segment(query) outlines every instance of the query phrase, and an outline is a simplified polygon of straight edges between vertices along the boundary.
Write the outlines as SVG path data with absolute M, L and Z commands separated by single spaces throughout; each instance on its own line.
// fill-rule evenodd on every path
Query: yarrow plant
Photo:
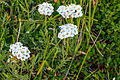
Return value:
M 78 30 L 76 25 L 72 24 L 66 24 L 58 27 L 62 28 L 61 29 L 60 33 L 58 33 L 58 38 L 63 39 L 69 37 L 75 37 L 73 36 L 78 34 Z
M 41 13 L 39 14 L 46 15 L 50 16 L 54 11 L 54 6 L 53 8 L 52 4 L 45 2 L 43 4 L 39 4 L 38 11 Z
M 62 15 L 63 18 L 74 18 L 81 17 L 83 15 L 82 11 L 82 7 L 80 5 L 70 4 L 72 5 L 60 6 L 59 7 L 57 10 L 58 13 Z
M 12 44 L 10 45 L 10 49 L 9 50 L 10 53 L 11 53 L 10 58 L 8 59 L 8 63 L 10 61 L 10 59 L 14 57 L 21 60 L 24 61 L 30 57 L 30 51 L 29 51 L 28 47 L 23 46 L 23 44 L 21 42 L 16 42 L 15 44 Z M 11 55 L 13 55 L 11 56 Z M 12 56 L 14 56 L 12 57 Z

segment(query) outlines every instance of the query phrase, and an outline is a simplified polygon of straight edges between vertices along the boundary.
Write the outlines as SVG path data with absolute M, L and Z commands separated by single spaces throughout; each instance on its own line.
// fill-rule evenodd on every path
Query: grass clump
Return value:
M 103 1 L 95 0 L 62 0 L 64 1 L 56 0 L 52 1 L 48 0 L 47 2 L 52 4 L 54 8 L 54 11 L 51 16 L 41 15 L 38 11 L 38 5 L 43 3 L 43 0 L 15 0 L 2 0 L 0 3 L 0 79 L 6 79 L 13 80 L 17 79 L 30 80 L 39 80 L 43 79 L 56 80 L 68 79 L 69 80 L 84 80 L 94 79 L 109 80 L 114 78 L 118 80 L 120 79 L 120 71 L 119 69 L 120 63 L 119 55 L 120 49 L 119 45 L 120 43 L 119 39 L 120 39 L 119 33 L 120 29 L 120 20 L 119 22 L 120 16 L 119 12 L 120 10 L 120 0 L 101 0 Z M 11 62 L 8 63 L 7 61 L 10 54 L 9 51 L 10 45 L 18 41 L 21 42 L 30 49 L 30 59 L 23 61 L 19 60 L 13 63 Z M 82 6 L 83 17 L 65 19 L 56 11 L 61 5 L 65 6 L 71 3 Z M 60 30 L 59 26 L 70 23 L 78 26 L 78 34 L 73 37 L 71 37 L 64 39 L 59 39 L 58 34 Z

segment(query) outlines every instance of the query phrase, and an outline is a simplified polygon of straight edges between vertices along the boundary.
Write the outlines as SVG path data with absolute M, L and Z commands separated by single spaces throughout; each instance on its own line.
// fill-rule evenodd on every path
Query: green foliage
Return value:
M 57 3 L 51 0 L 47 1 L 52 4 L 55 8 L 54 13 L 50 16 L 40 15 L 37 9 L 37 5 L 42 3 L 45 1 L 43 0 L 2 0 L 0 3 L 0 79 L 17 80 L 21 79 L 26 80 L 30 79 L 31 80 L 46 79 L 53 80 L 57 79 L 58 80 L 66 79 L 75 80 L 84 80 L 82 79 L 88 80 L 92 79 L 99 80 L 110 80 L 114 78 L 114 77 L 118 80 L 120 79 L 120 52 L 120 20 L 120 0 L 62 0 L 64 1 L 57 0 Z M 31 52 L 31 58 L 23 62 L 19 60 L 15 63 L 7 62 L 9 55 L 9 46 L 17 41 L 17 38 L 24 45 L 28 47 Z M 83 7 L 83 11 L 84 15 L 82 17 L 75 19 L 65 19 L 55 11 L 61 5 L 71 4 L 69 3 L 74 3 L 79 4 Z M 79 34 L 72 38 L 64 39 L 62 40 L 58 39 L 57 35 L 60 30 L 58 26 L 68 23 L 73 23 L 78 26 Z M 100 52 L 105 56 L 103 57 L 99 54 Z M 20 30 L 20 35 L 18 38 L 19 28 Z M 93 40 L 95 41 L 96 47 L 94 44 Z M 91 37 L 94 38 L 92 41 Z M 86 53 L 86 55 L 83 54 Z

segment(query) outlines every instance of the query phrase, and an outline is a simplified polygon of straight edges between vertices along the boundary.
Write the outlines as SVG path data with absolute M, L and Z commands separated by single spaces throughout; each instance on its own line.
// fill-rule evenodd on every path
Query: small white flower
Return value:
M 115 80 L 115 77 L 112 79 Z
M 52 4 L 45 2 L 44 3 L 39 5 L 38 9 L 39 13 L 43 15 L 47 15 L 50 16 L 54 11 L 54 6 L 53 8 Z
M 62 12 L 65 8 L 65 6 L 59 6 L 59 9 L 58 7 L 57 12 Z
M 72 31 L 68 32 L 70 33 L 69 36 L 70 37 L 74 37 L 74 32 Z
M 18 58 L 16 59 L 22 59 L 20 58 L 24 55 L 20 53 L 22 52 L 19 52 L 16 57 Z
M 24 45 L 20 42 L 16 42 L 15 45 L 23 46 L 21 45 Z
M 24 45 L 20 42 L 16 42 L 15 44 L 10 45 L 10 47 L 9 52 L 13 54 L 11 55 L 18 58 L 17 59 L 23 60 L 24 61 L 30 57 L 30 52 L 28 48 L 29 47 L 22 46 Z M 8 58 L 8 63 L 10 61 Z
M 62 33 L 58 33 L 58 38 L 63 39 Z
M 72 30 L 75 32 L 73 32 L 76 36 L 78 34 L 78 30 L 76 29 Z
M 78 30 L 76 25 L 70 24 L 66 24 L 58 27 L 62 29 L 61 30 L 59 34 L 58 32 L 58 38 L 63 39 L 69 37 L 75 37 L 73 36 L 78 34 Z
M 82 12 L 78 12 L 75 14 L 79 17 L 80 17 L 84 14 Z
M 72 19 L 73 18 L 77 18 L 75 17 L 76 15 L 76 13 L 75 13 L 71 14 Z
M 76 5 L 75 9 L 78 11 L 81 11 L 82 9 L 83 8 L 79 5 Z
M 59 8 L 57 10 L 58 13 L 62 15 L 63 18 L 74 18 L 81 17 L 83 15 L 82 12 L 82 7 L 80 5 L 70 4 L 72 5 L 67 6 L 69 5 L 63 6 L 59 6 Z

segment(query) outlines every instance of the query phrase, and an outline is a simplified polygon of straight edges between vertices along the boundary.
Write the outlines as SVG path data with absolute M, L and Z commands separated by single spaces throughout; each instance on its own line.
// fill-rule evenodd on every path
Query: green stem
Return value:
M 73 57 L 69 67 L 63 80 L 66 79 L 66 78 L 68 74 L 72 64 L 77 52 L 81 44 L 82 40 L 83 39 L 81 39 L 74 52 L 75 52 L 74 56 Z
M 45 16 L 45 29 L 47 29 L 47 16 Z
M 73 18 L 71 18 L 71 24 L 73 24 Z
M 83 79 L 86 80 L 88 78 L 98 70 L 97 68 L 95 71 L 91 72 L 91 74 L 90 74 L 86 77 Z
M 64 43 L 63 41 L 62 47 L 62 51 L 63 61 L 64 59 Z
M 84 58 L 81 66 L 77 75 L 75 80 L 77 80 L 82 68 L 84 64 L 87 57 L 88 53 L 91 49 L 91 48 L 90 46 Z
M 66 55 L 65 59 L 67 57 L 69 49 L 69 38 L 67 38 L 66 44 L 67 42 L 66 48 L 67 46 L 66 51 Z
M 77 23 L 78 31 L 79 33 L 79 28 L 80 22 L 80 18 L 77 18 Z M 77 34 L 76 39 L 78 39 L 78 35 Z
M 39 80 L 43 79 L 42 78 L 42 72 L 41 70 Z
M 89 2 L 89 24 L 88 22 L 89 30 L 89 39 L 87 45 L 88 47 L 90 38 L 91 26 L 91 0 Z
M 45 34 L 47 38 L 46 41 L 48 40 L 48 35 L 47 24 L 47 16 L 45 16 Z
M 82 5 L 82 0 L 80 0 L 80 5 Z
M 72 4 L 72 0 L 70 0 L 71 5 Z
M 66 17 L 65 20 L 68 25 L 68 21 Z
M 27 0 L 25 0 L 26 8 L 27 6 L 28 16 L 28 21 L 30 16 L 29 13 L 29 9 L 28 5 Z
M 21 70 L 21 74 L 22 76 L 22 71 L 24 64 L 24 63 L 25 62 L 21 61 L 22 63 Z
M 58 47 L 57 49 L 52 60 L 52 69 L 53 67 L 53 63 L 56 56 L 58 52 Z
M 45 59 L 47 52 L 49 45 L 49 40 L 47 41 L 46 50 L 45 51 L 43 61 Z
M 76 0 L 74 0 L 75 6 L 76 4 Z
M 58 42 L 48 55 L 47 54 L 46 61 L 48 59 L 51 54 L 55 49 L 61 41 L 61 38 Z

